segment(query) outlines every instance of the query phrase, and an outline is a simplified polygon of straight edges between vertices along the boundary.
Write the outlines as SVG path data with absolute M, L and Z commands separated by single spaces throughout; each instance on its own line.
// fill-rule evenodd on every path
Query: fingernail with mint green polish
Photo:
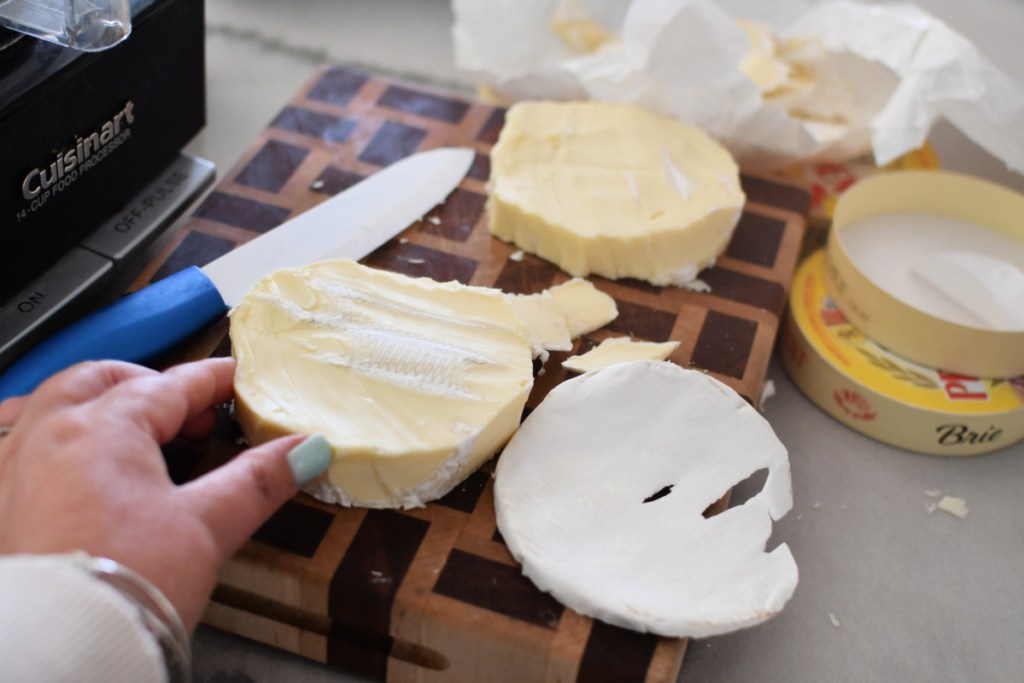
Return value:
M 324 436 L 318 434 L 309 437 L 291 450 L 287 455 L 288 462 L 295 480 L 299 486 L 303 486 L 326 471 L 332 460 L 332 447 Z

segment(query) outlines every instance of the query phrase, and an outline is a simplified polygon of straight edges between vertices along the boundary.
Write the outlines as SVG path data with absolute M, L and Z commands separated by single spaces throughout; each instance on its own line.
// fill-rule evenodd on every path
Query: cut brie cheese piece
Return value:
M 572 339 L 602 327 L 616 318 L 618 314 L 616 302 L 611 296 L 599 290 L 590 282 L 579 278 L 575 278 L 569 281 L 534 294 L 525 295 L 513 294 L 507 295 L 517 313 L 527 326 L 533 344 L 535 356 L 542 356 L 551 351 L 569 351 L 572 347 Z
M 519 316 L 526 325 L 532 342 L 534 356 L 542 356 L 549 351 L 570 351 L 573 345 L 572 336 L 567 325 L 566 318 L 547 289 L 542 292 L 528 295 L 511 294 L 507 297 Z
M 584 354 L 569 357 L 561 363 L 564 368 L 572 371 L 581 373 L 608 367 L 618 363 L 641 360 L 666 360 L 681 342 L 673 341 L 660 343 L 645 341 L 635 341 L 627 337 L 614 337 L 603 340 L 600 344 Z
M 617 305 L 611 296 L 599 290 L 589 281 L 579 278 L 575 278 L 566 282 L 547 289 L 564 317 L 570 334 L 574 338 L 600 328 L 615 319 L 618 315 Z
M 689 283 L 724 250 L 737 223 L 745 198 L 739 184 L 738 168 L 728 152 L 702 131 L 631 105 L 611 103 L 525 101 L 510 107 L 497 143 L 492 150 L 488 205 L 489 227 L 494 235 L 552 262 L 575 277 L 593 273 L 612 278 L 634 277 L 660 285 Z
M 322 433 L 334 447 L 334 461 L 326 475 L 306 490 L 325 502 L 371 507 L 416 507 L 445 494 L 498 450 L 517 427 L 532 383 L 532 358 L 527 330 L 504 295 L 498 291 L 393 274 L 341 260 L 277 271 L 259 281 L 231 313 L 230 334 L 237 365 L 235 384 L 237 417 L 245 435 L 254 445 L 290 433 Z
M 554 388 L 518 429 L 498 460 L 494 493 L 498 528 L 513 555 L 536 585 L 576 611 L 622 627 L 674 637 L 706 636 L 758 624 L 780 611 L 793 592 L 799 575 L 792 555 L 784 543 L 765 553 L 773 522 L 793 506 L 788 453 L 765 420 L 733 390 L 704 373 L 661 361 L 639 361 L 619 364 L 571 379 Z M 701 514 L 733 486 L 761 468 L 768 472 L 763 489 L 745 502 L 706 519 Z

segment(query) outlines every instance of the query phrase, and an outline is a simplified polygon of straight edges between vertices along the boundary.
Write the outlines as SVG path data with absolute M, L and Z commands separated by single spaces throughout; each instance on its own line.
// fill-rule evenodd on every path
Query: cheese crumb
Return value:
M 828 613 L 829 620 L 833 626 L 839 628 L 841 624 L 837 617 L 832 613 Z
M 960 498 L 949 496 L 942 496 L 937 505 L 937 508 L 961 519 L 965 519 L 969 511 L 965 500 Z
M 712 289 L 706 282 L 700 279 L 694 279 L 681 285 L 681 286 L 687 290 L 699 293 L 711 293 Z

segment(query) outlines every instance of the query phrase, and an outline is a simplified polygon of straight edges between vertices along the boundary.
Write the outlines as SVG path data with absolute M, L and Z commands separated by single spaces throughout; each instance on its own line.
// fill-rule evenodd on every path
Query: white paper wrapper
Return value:
M 841 0 L 813 3 L 796 0 L 718 0 L 453 0 L 455 61 L 505 102 L 527 99 L 582 99 L 630 102 L 700 127 L 726 144 L 744 167 L 784 166 L 797 161 L 852 159 L 871 151 L 879 166 L 921 146 L 940 115 L 1013 170 L 1024 173 L 1024 86 L 992 66 L 964 37 L 914 5 L 865 5 Z M 784 49 L 783 67 L 793 77 L 781 91 L 757 85 L 750 74 L 751 49 L 762 44 L 762 34 L 749 34 L 736 20 L 763 24 L 763 33 Z M 759 62 L 767 79 L 778 64 L 770 58 Z

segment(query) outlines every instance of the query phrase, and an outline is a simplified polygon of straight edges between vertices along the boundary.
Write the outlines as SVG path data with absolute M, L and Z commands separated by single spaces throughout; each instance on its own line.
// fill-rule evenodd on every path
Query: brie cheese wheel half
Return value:
M 326 475 L 306 489 L 322 501 L 348 506 L 413 508 L 444 495 L 498 450 L 516 429 L 533 381 L 531 343 L 525 326 L 500 291 L 383 272 L 343 259 L 276 271 L 260 280 L 231 313 L 230 334 L 237 365 L 235 378 L 236 414 L 244 434 L 254 445 L 290 433 L 322 433 L 334 447 L 334 460 Z
M 524 101 L 511 106 L 491 157 L 488 202 L 489 230 L 496 236 L 554 263 L 573 276 L 596 274 L 611 278 L 639 278 L 657 285 L 684 284 L 694 279 L 702 268 L 711 265 L 724 250 L 739 219 L 745 198 L 740 186 L 738 168 L 728 151 L 700 130 L 631 105 L 617 103 Z
M 497 465 L 494 492 L 498 529 L 526 576 L 565 605 L 581 613 L 621 627 L 673 637 L 712 635 L 756 624 L 779 612 L 792 594 L 798 580 L 797 566 L 785 543 L 765 553 L 773 522 L 792 508 L 792 493 L 787 452 L 763 417 L 730 388 L 706 374 L 664 361 L 638 361 L 618 364 L 565 381 L 550 392 L 525 421 L 502 452 Z M 743 503 L 706 519 L 701 514 L 735 485 L 761 469 L 768 469 L 763 489 Z

